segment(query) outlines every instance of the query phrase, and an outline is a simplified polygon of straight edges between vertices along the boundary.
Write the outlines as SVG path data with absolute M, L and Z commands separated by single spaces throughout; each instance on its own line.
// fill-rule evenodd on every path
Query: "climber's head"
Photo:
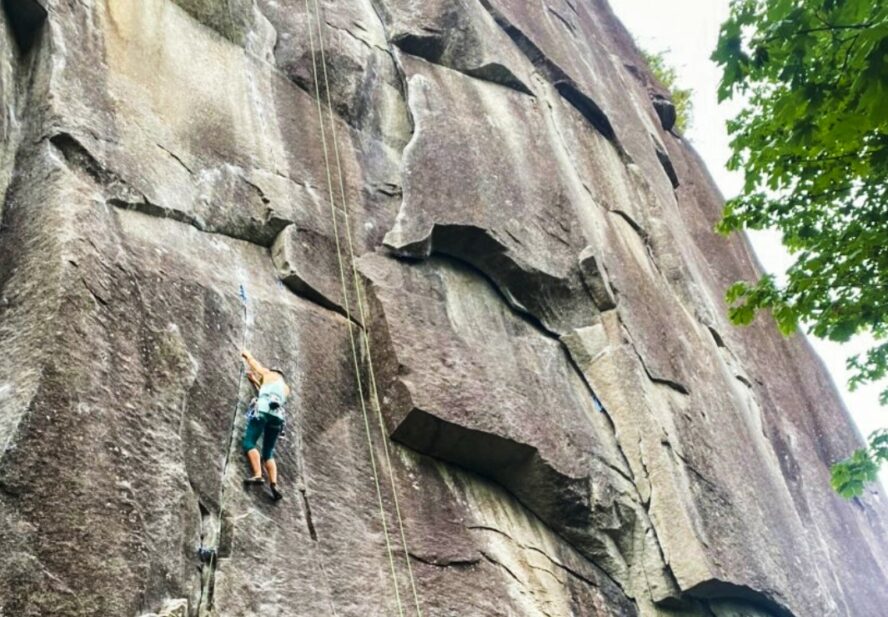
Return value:
M 269 372 L 275 375 L 280 378 L 280 379 L 285 380 L 285 376 L 283 370 L 279 368 L 275 367 L 270 369 L 269 368 Z

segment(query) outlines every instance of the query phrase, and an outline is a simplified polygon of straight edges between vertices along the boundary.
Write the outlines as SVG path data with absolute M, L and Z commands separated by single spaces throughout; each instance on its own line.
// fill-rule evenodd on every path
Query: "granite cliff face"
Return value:
M 670 127 L 670 105 L 604 0 L 349 0 L 12 0 L 3 2 L 0 36 L 0 350 L 0 613 L 3 617 L 329 615 L 485 616 L 883 617 L 888 603 L 888 516 L 880 494 L 846 504 L 828 488 L 828 465 L 860 443 L 827 375 L 803 339 L 782 339 L 767 322 L 739 331 L 726 323 L 722 295 L 727 283 L 756 273 L 746 242 L 713 235 L 722 200 L 696 154 Z M 240 485 L 244 472 L 239 444 L 248 392 L 237 354 L 245 343 L 259 358 L 285 367 L 297 396 L 278 455 L 288 498 L 277 505 Z

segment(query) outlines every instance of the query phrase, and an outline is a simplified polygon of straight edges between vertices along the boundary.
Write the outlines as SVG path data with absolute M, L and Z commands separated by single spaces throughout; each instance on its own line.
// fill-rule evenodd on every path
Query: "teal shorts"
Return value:
M 273 458 L 275 445 L 283 427 L 283 420 L 269 414 L 261 413 L 249 418 L 242 443 L 243 448 L 245 452 L 256 448 L 261 436 L 262 441 L 261 456 L 262 460 L 269 460 Z

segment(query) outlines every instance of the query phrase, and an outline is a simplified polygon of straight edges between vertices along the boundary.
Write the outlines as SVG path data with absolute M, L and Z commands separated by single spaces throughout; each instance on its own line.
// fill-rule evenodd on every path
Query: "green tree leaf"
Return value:
M 653 53 L 641 50 L 642 55 L 645 59 L 654 76 L 669 92 L 676 111 L 676 129 L 681 133 L 685 133 L 692 123 L 692 89 L 680 87 L 677 80 L 677 71 L 666 61 L 665 52 Z
M 788 271 L 785 283 L 777 285 L 772 277 L 731 285 L 726 294 L 731 320 L 738 324 L 750 324 L 760 311 L 769 311 L 781 333 L 790 334 L 801 324 L 812 335 L 843 342 L 860 333 L 872 334 L 877 344 L 862 356 L 849 359 L 850 387 L 885 380 L 888 370 L 888 274 L 888 3 L 869 0 L 732 0 L 730 16 L 722 26 L 713 58 L 722 68 L 719 100 L 742 96 L 745 106 L 727 127 L 732 139 L 728 168 L 744 172 L 744 192 L 728 202 L 716 230 L 723 235 L 743 229 L 778 229 L 795 261 Z M 832 483 L 838 492 L 849 497 L 860 493 L 886 459 L 884 441 L 873 442 L 833 467 Z M 888 405 L 888 390 L 881 391 L 880 402 Z

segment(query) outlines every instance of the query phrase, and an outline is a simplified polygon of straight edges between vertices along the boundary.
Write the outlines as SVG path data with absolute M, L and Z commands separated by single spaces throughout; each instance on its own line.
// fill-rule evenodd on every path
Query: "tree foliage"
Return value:
M 693 90 L 689 88 L 683 88 L 679 86 L 677 72 L 666 60 L 665 52 L 653 53 L 642 50 L 640 51 L 656 79 L 670 92 L 672 102 L 676 110 L 676 119 L 675 126 L 680 133 L 685 133 L 692 123 L 692 98 Z
M 847 498 L 852 498 L 862 493 L 866 484 L 875 481 L 881 464 L 888 463 L 888 430 L 883 429 L 873 432 L 870 438 L 868 447 L 857 450 L 851 456 L 832 467 L 831 484 L 838 493 Z
M 744 109 L 728 125 L 733 153 L 727 166 L 744 173 L 743 194 L 728 202 L 718 229 L 725 234 L 740 229 L 777 228 L 794 259 L 783 284 L 768 275 L 755 282 L 738 282 L 727 291 L 731 319 L 740 324 L 750 323 L 759 310 L 769 309 L 782 332 L 791 333 L 801 324 L 815 336 L 841 342 L 866 331 L 877 341 L 867 352 L 847 360 L 852 373 L 850 388 L 884 379 L 888 373 L 888 327 L 888 211 L 888 2 L 869 0 L 733 0 L 729 19 L 723 24 L 713 59 L 723 68 L 719 100 L 735 97 L 745 100 Z M 872 436 L 869 447 L 834 467 L 834 484 L 846 497 L 859 493 L 885 458 L 884 432 Z M 888 404 L 887 388 L 879 399 Z

